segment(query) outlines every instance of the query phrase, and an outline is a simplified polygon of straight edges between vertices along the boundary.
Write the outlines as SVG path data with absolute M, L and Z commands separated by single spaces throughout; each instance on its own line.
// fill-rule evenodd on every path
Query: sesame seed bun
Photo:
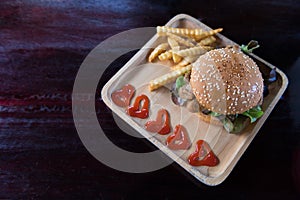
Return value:
M 209 110 L 218 113 L 227 115 L 230 114 L 237 114 L 242 113 L 258 105 L 263 97 L 263 79 L 258 67 L 254 61 L 248 56 L 243 53 L 236 47 L 229 48 L 224 48 L 212 50 L 202 56 L 193 64 L 190 82 L 194 94 L 200 104 Z

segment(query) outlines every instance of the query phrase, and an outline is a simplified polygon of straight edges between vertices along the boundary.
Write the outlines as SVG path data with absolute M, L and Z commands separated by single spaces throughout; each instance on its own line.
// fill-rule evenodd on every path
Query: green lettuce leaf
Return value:
M 233 120 L 231 116 L 231 120 L 228 116 L 211 111 L 210 111 L 209 115 L 219 118 L 219 119 L 223 124 L 224 128 L 230 133 L 238 133 L 242 131 L 246 126 L 248 124 L 247 122 L 247 118 L 249 118 L 252 124 L 254 122 L 261 117 L 264 113 L 259 105 L 241 114 L 236 114 Z
M 253 40 L 252 40 L 246 45 L 242 44 L 240 47 L 242 51 L 244 51 L 246 53 L 252 53 L 254 49 L 259 48 L 260 46 L 257 41 Z
M 247 117 L 242 115 L 239 115 L 234 121 L 234 127 L 231 133 L 238 133 L 242 131 L 246 126 L 248 124 L 247 121 Z
M 212 111 L 209 113 L 209 114 L 214 117 L 219 117 L 217 116 L 223 115 Z
M 225 117 L 223 121 L 222 119 L 223 125 L 223 126 L 225 129 L 226 130 L 229 132 L 232 132 L 234 128 L 234 125 L 232 121 L 226 117 Z
M 179 76 L 176 80 L 176 90 L 177 90 L 181 87 L 186 84 L 185 79 L 184 81 L 184 76 Z
M 264 114 L 264 113 L 261 108 L 260 106 L 255 106 L 257 107 L 252 108 L 247 111 L 246 110 L 243 114 L 242 112 L 242 115 L 249 117 L 252 124 L 254 122 Z

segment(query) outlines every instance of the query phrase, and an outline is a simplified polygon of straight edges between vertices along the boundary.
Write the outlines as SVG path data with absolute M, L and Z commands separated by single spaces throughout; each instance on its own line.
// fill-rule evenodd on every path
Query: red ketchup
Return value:
M 135 117 L 143 119 L 147 118 L 149 115 L 149 105 L 150 101 L 148 97 L 145 95 L 143 94 L 137 97 L 136 98 L 134 103 L 133 106 L 129 106 L 126 111 L 127 114 L 133 117 Z M 140 104 L 142 104 L 141 108 L 140 109 Z
M 160 109 L 157 114 L 156 120 L 154 121 L 148 121 L 145 125 L 145 129 L 150 132 L 157 133 L 161 134 L 162 135 L 168 134 L 170 131 L 170 125 L 169 114 L 167 110 L 165 109 Z
M 122 107 L 126 107 L 130 105 L 130 102 L 135 92 L 135 88 L 132 85 L 128 84 L 124 86 L 123 85 L 122 89 L 114 91 L 111 96 L 112 100 L 117 106 Z
M 175 128 L 174 133 L 169 136 L 166 141 L 166 145 L 171 149 L 176 150 L 184 150 L 189 148 L 190 146 L 190 142 L 189 137 L 187 131 L 185 127 L 181 125 L 177 125 Z
M 208 144 L 203 140 L 198 140 L 196 144 L 196 148 L 195 152 L 191 154 L 188 158 L 188 161 L 190 165 L 195 166 L 211 166 L 209 167 L 216 166 L 219 162 L 219 160 L 213 152 Z

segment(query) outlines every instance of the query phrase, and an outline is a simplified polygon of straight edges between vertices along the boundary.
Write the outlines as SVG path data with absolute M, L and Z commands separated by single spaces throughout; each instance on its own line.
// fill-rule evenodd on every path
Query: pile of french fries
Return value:
M 150 54 L 147 61 L 152 62 L 157 58 L 161 61 L 170 60 L 175 64 L 171 67 L 172 71 L 155 79 L 150 81 L 149 86 L 149 90 L 151 91 L 155 90 L 164 85 L 176 80 L 176 78 L 190 71 L 192 67 L 192 63 L 196 61 L 200 56 L 215 48 L 212 46 L 216 41 L 215 35 L 223 30 L 222 28 L 214 29 L 216 30 L 206 31 L 200 29 L 176 28 L 164 26 L 157 26 L 157 32 L 158 36 L 167 38 L 167 41 L 158 45 Z

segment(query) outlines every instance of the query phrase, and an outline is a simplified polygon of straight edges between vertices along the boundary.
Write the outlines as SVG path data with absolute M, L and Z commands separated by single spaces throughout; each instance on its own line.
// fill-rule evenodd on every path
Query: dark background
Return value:
M 182 1 L 171 0 L 167 1 L 151 0 L 142 1 L 118 0 L 78 1 L 56 0 L 0 0 L 0 7 L 0 199 L 187 199 L 191 198 L 204 199 L 300 199 L 300 105 L 300 59 L 299 55 L 300 37 L 300 2 L 295 0 L 279 1 Z M 115 34 L 132 28 L 162 25 L 178 13 L 189 14 L 212 27 L 224 27 L 223 34 L 239 44 L 246 43 L 251 39 L 259 40 L 261 47 L 254 53 L 278 67 L 286 73 L 290 82 L 288 89 L 228 178 L 219 186 L 209 187 L 199 183 L 175 164 L 154 172 L 142 174 L 132 174 L 120 172 L 105 166 L 92 157 L 82 144 L 74 127 L 71 110 L 71 93 L 77 71 L 87 54 L 103 40 Z M 156 150 L 150 143 L 123 134 L 114 124 L 111 111 L 100 101 L 97 105 L 99 120 L 105 131 L 117 145 L 137 152 Z M 124 63 L 124 58 L 110 67 L 106 75 L 108 80 Z

